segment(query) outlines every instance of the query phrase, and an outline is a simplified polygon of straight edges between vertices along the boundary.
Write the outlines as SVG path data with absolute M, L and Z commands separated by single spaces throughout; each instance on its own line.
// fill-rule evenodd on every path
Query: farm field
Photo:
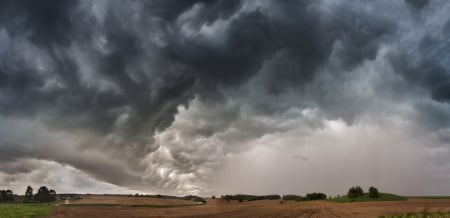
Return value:
M 87 202 L 85 206 L 78 204 L 72 206 L 62 205 L 56 206 L 52 213 L 46 217 L 58 218 L 85 217 L 149 217 L 378 217 L 382 216 L 389 217 L 396 214 L 420 213 L 425 211 L 429 213 L 434 212 L 446 212 L 450 211 L 450 199 L 432 199 L 410 198 L 406 201 L 390 201 L 340 203 L 325 201 L 310 201 L 306 202 L 284 201 L 281 205 L 278 200 L 265 200 L 240 203 L 236 201 L 229 202 L 218 199 L 206 199 L 207 203 L 202 205 L 173 207 L 132 207 L 126 205 L 142 205 L 154 200 L 156 204 L 159 200 L 169 200 L 167 199 L 159 199 L 131 198 L 125 201 L 123 197 L 103 196 L 96 196 L 98 197 L 84 199 L 79 202 Z M 124 202 L 124 206 L 110 206 L 114 202 Z M 175 202 L 180 200 L 173 199 L 170 203 L 179 204 L 184 205 L 185 202 Z M 98 206 L 103 202 L 107 206 Z M 158 202 L 162 204 L 168 202 Z
M 52 204 L 0 204 L 0 218 L 30 218 L 42 216 L 46 215 L 52 210 L 53 206 Z
M 81 200 L 72 201 L 69 205 L 91 206 L 100 205 L 123 206 L 175 206 L 192 205 L 196 205 L 199 203 L 193 201 L 177 199 L 163 198 L 136 197 L 120 196 L 112 196 L 104 195 L 106 196 L 96 195 L 84 195 Z

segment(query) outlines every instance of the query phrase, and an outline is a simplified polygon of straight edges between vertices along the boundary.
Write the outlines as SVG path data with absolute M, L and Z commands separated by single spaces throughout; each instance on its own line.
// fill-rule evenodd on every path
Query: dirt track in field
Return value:
M 416 199 L 412 198 L 407 201 L 344 203 L 336 203 L 323 201 L 305 202 L 285 202 L 282 204 L 275 200 L 271 201 L 267 200 L 240 203 L 235 201 L 228 202 L 217 199 L 208 199 L 205 205 L 164 208 L 134 207 L 73 206 L 71 207 L 63 206 L 58 206 L 49 217 L 56 218 L 89 217 L 108 217 L 112 218 L 125 217 L 193 217 L 379 217 L 377 216 L 396 213 L 417 212 L 426 211 L 430 212 L 435 211 L 445 212 L 450 211 L 450 199 Z M 134 200 L 133 204 L 142 204 L 139 198 Z

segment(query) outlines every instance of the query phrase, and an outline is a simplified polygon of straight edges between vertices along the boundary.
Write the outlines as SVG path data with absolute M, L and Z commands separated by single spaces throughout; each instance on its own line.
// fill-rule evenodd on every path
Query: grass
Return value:
M 427 199 L 450 199 L 450 196 L 410 196 L 408 197 L 412 198 Z
M 0 204 L 0 218 L 32 218 L 49 214 L 53 207 L 53 205 L 51 204 Z
M 378 198 L 370 198 L 368 194 L 366 192 L 362 197 L 356 198 L 350 198 L 345 195 L 343 196 L 337 197 L 330 199 L 329 198 L 328 201 L 335 202 L 343 203 L 358 202 L 379 201 L 404 201 L 408 199 L 405 197 L 400 196 L 392 194 L 386 193 L 380 193 Z
M 421 212 L 419 213 L 413 213 L 397 214 L 381 216 L 378 217 L 380 218 L 450 218 L 450 212 L 434 212 L 430 213 L 426 212 Z

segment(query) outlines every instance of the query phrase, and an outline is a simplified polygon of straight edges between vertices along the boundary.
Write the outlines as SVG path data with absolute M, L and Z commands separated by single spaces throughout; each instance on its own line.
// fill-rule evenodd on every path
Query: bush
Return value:
M 372 198 L 377 198 L 379 197 L 379 193 L 377 188 L 373 187 L 370 187 L 369 190 L 369 197 Z
M 362 197 L 363 195 L 363 191 L 361 187 L 359 186 L 354 187 L 356 186 L 352 187 L 351 187 L 348 192 L 347 195 L 350 198 L 355 198 Z

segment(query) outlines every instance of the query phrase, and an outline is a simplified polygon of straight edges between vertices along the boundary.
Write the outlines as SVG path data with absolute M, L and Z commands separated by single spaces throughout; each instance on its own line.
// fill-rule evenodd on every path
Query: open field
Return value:
M 422 212 L 420 213 L 410 213 L 400 214 L 396 214 L 385 216 L 381 216 L 378 218 L 450 218 L 450 212 Z
M 325 201 L 318 201 L 296 202 L 292 201 L 280 203 L 278 200 L 265 200 L 239 203 L 238 201 L 232 201 L 228 202 L 218 199 L 206 199 L 207 203 L 202 205 L 178 207 L 157 208 L 149 207 L 111 206 L 66 206 L 62 205 L 56 206 L 52 213 L 48 217 L 56 218 L 93 217 L 170 217 L 378 217 L 383 216 L 390 217 L 388 215 L 427 212 L 446 212 L 450 211 L 450 199 L 432 199 L 410 198 L 406 201 L 387 201 L 341 203 Z M 96 204 L 100 202 L 125 202 L 121 200 L 111 196 L 97 196 L 99 197 L 83 200 L 92 204 Z M 134 197 L 124 203 L 139 205 L 156 199 L 135 198 Z M 157 199 L 155 200 L 169 200 L 167 199 Z
M 52 204 L 0 204 L 0 218 L 30 218 L 47 215 L 52 210 L 53 206 Z
M 85 195 L 79 200 L 71 201 L 69 205 L 92 206 L 104 205 L 115 206 L 180 206 L 193 205 L 197 205 L 200 203 L 196 202 L 187 200 L 176 199 L 162 198 L 138 197 L 120 196 Z

